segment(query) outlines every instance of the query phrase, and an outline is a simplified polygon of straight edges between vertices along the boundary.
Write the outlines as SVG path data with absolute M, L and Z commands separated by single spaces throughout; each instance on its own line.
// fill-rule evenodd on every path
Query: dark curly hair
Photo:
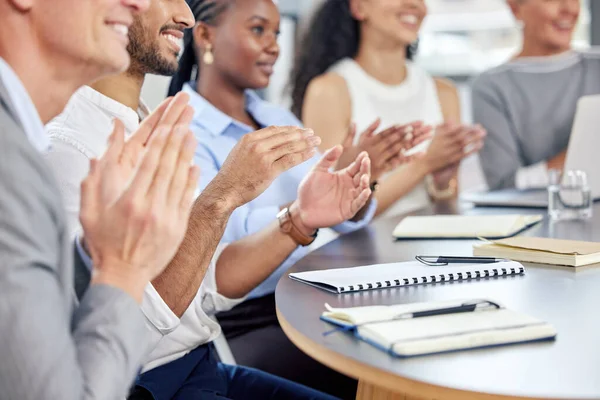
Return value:
M 196 69 L 196 73 L 199 68 L 193 36 L 193 29 L 187 29 L 184 35 L 184 50 L 179 61 L 179 67 L 177 72 L 171 80 L 168 92 L 168 96 L 173 96 L 182 90 L 183 85 L 191 80 Z M 232 4 L 234 0 L 186 0 L 195 18 L 196 22 L 201 22 L 210 25 L 215 25 L 219 17 Z
M 354 58 L 358 52 L 360 41 L 360 22 L 353 17 L 350 7 L 350 0 L 325 0 L 315 14 L 301 43 L 290 78 L 292 101 L 292 112 L 300 119 L 302 118 L 303 102 L 308 85 L 315 78 L 321 75 L 337 62 L 345 58 Z M 411 60 L 416 52 L 417 43 L 407 47 L 407 59 Z

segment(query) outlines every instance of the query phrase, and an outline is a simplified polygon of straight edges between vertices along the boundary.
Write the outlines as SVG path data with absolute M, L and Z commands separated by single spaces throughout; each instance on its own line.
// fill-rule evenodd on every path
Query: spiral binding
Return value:
M 374 289 L 406 286 L 431 283 L 450 282 L 474 279 L 511 275 L 515 275 L 524 273 L 524 266 L 516 268 L 491 268 L 480 271 L 461 273 L 463 272 L 455 273 L 439 274 L 427 276 L 389 280 L 381 282 L 375 282 L 358 284 L 340 287 L 340 293 L 356 291 L 370 290 Z

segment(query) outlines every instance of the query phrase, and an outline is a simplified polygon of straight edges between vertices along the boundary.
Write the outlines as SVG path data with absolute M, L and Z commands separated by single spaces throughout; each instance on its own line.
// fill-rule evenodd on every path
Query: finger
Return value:
M 316 152 L 316 148 L 321 142 L 321 138 L 317 136 L 313 136 L 305 137 L 301 136 L 296 140 L 291 140 L 271 150 L 271 159 L 275 161 L 289 154 L 302 153 L 308 150 L 314 149 Z
M 358 195 L 352 202 L 351 208 L 354 216 L 361 208 L 363 208 L 364 207 L 372 193 L 370 189 L 371 188 L 366 187 L 368 188 L 363 189 Z
M 303 152 L 299 153 L 288 154 L 275 161 L 273 165 L 278 173 L 284 172 L 314 157 L 317 153 L 317 149 L 311 148 L 313 149 L 308 149 Z
M 351 123 L 350 128 L 349 126 L 348 132 L 344 141 L 342 144 L 344 148 L 348 148 L 353 146 L 356 134 L 356 125 L 355 123 Z
M 137 198 L 146 196 L 151 185 L 160 162 L 161 156 L 168 140 L 170 131 L 164 127 L 156 131 L 150 139 L 147 149 L 141 160 L 140 165 L 127 191 L 126 197 L 132 197 Z
M 252 138 L 252 142 L 254 145 L 256 150 L 261 153 L 264 152 L 281 147 L 292 142 L 302 141 L 306 139 L 314 136 L 314 132 L 312 129 L 308 129 L 297 127 L 286 127 L 278 130 L 274 130 L 275 133 L 260 139 Z
M 296 126 L 271 126 L 248 134 L 244 135 L 244 139 L 254 142 L 255 141 L 261 141 L 272 137 L 276 137 L 281 134 L 292 132 L 301 131 L 307 131 L 307 136 L 309 133 L 314 135 L 314 131 Z
M 406 134 L 405 139 L 412 147 L 432 138 L 433 136 L 433 127 L 429 126 L 422 126 L 414 131 L 411 136 Z
M 130 140 L 140 146 L 146 145 L 149 139 L 152 132 L 155 128 L 170 104 L 174 97 L 168 97 L 147 117 L 142 121 L 138 129 L 132 136 Z
M 188 131 L 188 133 L 185 138 L 176 162 L 176 168 L 168 190 L 167 203 L 170 206 L 175 206 L 181 203 L 183 195 L 188 184 L 187 180 L 190 170 L 190 163 L 192 162 L 197 143 L 192 133 Z
M 159 164 L 149 192 L 152 201 L 161 204 L 166 201 L 171 183 L 176 179 L 175 172 L 179 161 L 184 162 L 189 166 L 193 155 L 193 150 L 190 157 L 189 155 L 190 152 L 183 148 L 192 140 L 195 147 L 195 139 L 187 126 L 177 125 L 170 134 L 165 147 L 161 155 Z
M 379 156 L 375 155 L 372 157 L 376 160 L 380 160 L 380 162 L 386 163 L 393 159 L 394 159 L 401 155 L 401 151 L 405 149 L 406 144 L 404 141 L 400 141 L 385 149 Z
M 108 148 L 100 159 L 102 163 L 109 164 L 118 163 L 119 160 L 123 151 L 125 138 L 124 137 L 124 126 L 121 120 L 117 119 L 114 119 L 114 126 L 113 131 L 110 136 L 108 140 Z
M 200 168 L 197 166 L 188 167 L 188 176 L 186 185 L 181 197 L 181 201 L 179 207 L 182 219 L 187 220 L 191 211 L 192 206 L 194 202 L 195 194 L 200 176 Z
M 326 171 L 333 167 L 339 159 L 342 154 L 343 150 L 342 145 L 337 145 L 326 151 L 319 162 L 314 166 L 315 171 L 316 170 Z
M 367 159 L 369 168 L 370 168 L 370 159 L 367 152 L 361 152 L 352 164 L 346 168 L 346 172 L 349 174 L 354 177 L 356 175 L 361 171 L 363 163 L 364 160 Z
M 171 127 L 175 125 L 179 119 L 181 115 L 185 112 L 189 103 L 190 97 L 187 93 L 179 92 L 174 97 L 163 114 L 159 121 L 157 126 L 166 126 Z
M 381 120 L 382 119 L 378 118 L 365 129 L 361 135 L 361 138 L 365 138 L 366 139 L 370 138 L 374 136 L 376 131 L 379 127 L 381 123 Z

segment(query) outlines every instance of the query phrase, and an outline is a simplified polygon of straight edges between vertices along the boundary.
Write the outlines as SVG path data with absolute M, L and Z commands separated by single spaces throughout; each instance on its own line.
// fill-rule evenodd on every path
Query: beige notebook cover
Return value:
M 487 216 L 437 215 L 433 216 L 410 216 L 403 219 L 396 227 L 393 232 L 393 236 L 398 239 L 459 238 L 487 238 L 494 239 L 512 236 L 537 223 L 543 219 L 543 215 L 497 215 Z
M 600 263 L 600 243 L 547 238 L 527 237 L 515 237 L 507 239 L 486 242 L 474 245 L 473 254 L 476 256 L 488 256 L 505 258 L 517 261 L 572 266 L 577 267 L 591 264 Z

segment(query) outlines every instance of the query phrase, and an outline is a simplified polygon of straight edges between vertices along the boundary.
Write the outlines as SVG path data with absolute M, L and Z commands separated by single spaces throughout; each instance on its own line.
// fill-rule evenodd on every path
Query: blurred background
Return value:
M 425 0 L 430 10 L 421 30 L 418 52 L 415 61 L 435 76 L 450 78 L 459 88 L 461 97 L 463 121 L 469 124 L 472 120 L 471 113 L 470 84 L 475 77 L 483 71 L 501 64 L 511 58 L 520 47 L 519 28 L 510 11 L 505 0 Z M 280 44 L 281 54 L 269 87 L 262 95 L 270 101 L 287 107 L 290 103 L 287 85 L 294 56 L 296 39 L 302 35 L 314 9 L 325 0 L 278 0 L 282 16 Z M 585 48 L 600 44 L 600 0 L 582 0 L 583 9 L 574 40 L 574 47 Z M 142 95 L 148 105 L 153 108 L 165 97 L 169 78 L 150 76 L 146 81 Z M 462 190 L 484 190 L 485 186 L 475 158 L 462 163 L 461 182 Z

